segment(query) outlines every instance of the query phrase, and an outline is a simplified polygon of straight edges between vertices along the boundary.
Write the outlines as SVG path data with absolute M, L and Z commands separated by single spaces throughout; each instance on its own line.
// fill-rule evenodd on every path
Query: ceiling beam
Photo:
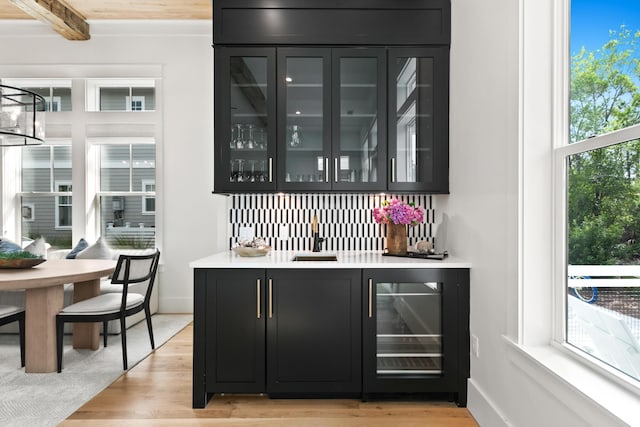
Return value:
M 69 40 L 90 40 L 89 25 L 83 16 L 60 0 L 11 0 L 9 1 L 26 13 L 43 22 L 51 24 L 54 30 Z

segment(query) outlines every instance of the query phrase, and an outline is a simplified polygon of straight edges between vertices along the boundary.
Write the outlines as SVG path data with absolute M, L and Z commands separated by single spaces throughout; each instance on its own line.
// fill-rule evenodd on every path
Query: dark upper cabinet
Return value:
M 449 0 L 350 0 L 346 1 L 290 0 L 221 0 L 214 2 L 215 94 L 215 174 L 214 191 L 222 193 L 241 192 L 309 191 L 408 192 L 448 193 L 448 126 L 450 7 Z
M 389 167 L 388 190 L 393 191 L 423 191 L 433 193 L 448 193 L 448 130 L 449 124 L 448 115 L 449 107 L 448 48 L 395 48 L 389 50 L 388 62 L 389 72 L 389 116 L 388 145 Z
M 215 0 L 213 4 L 213 45 L 360 45 L 446 45 L 450 44 L 451 13 L 450 0 L 235 0 Z
M 276 67 L 275 48 L 216 47 L 215 52 L 215 97 L 214 101 L 215 115 L 214 137 L 215 141 L 215 178 L 214 187 L 216 192 L 275 191 L 276 117 L 276 92 L 275 83 Z
M 386 107 L 386 51 L 380 48 L 368 48 L 354 49 L 338 48 L 332 50 L 332 156 L 329 163 L 332 163 L 332 174 L 330 178 L 333 190 L 379 191 L 385 188 L 386 172 L 385 166 L 386 146 L 385 141 L 387 120 Z
M 386 117 L 386 61 L 384 49 L 367 48 L 363 49 L 277 48 L 278 138 L 278 170 L 277 189 L 287 191 L 313 191 L 332 190 L 355 191 L 378 191 L 385 188 L 385 143 Z
M 277 48 L 277 83 L 278 101 L 277 105 L 278 115 L 277 123 L 278 145 L 278 189 L 288 191 L 314 191 L 331 189 L 330 174 L 328 160 L 331 154 L 331 53 L 330 49 L 314 48 Z

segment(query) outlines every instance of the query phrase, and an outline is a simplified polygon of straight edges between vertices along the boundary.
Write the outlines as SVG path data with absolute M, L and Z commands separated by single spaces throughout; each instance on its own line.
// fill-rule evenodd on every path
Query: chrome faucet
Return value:
M 325 239 L 319 237 L 319 231 L 317 215 L 315 214 L 314 214 L 312 222 L 312 252 L 320 252 L 320 245 Z

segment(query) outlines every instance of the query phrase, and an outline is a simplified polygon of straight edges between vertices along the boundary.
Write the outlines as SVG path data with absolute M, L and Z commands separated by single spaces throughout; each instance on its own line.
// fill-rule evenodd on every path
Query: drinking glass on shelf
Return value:
M 262 159 L 259 163 L 259 168 L 258 177 L 257 177 L 260 182 L 266 182 L 267 180 L 267 161 Z
M 256 174 L 255 167 L 256 161 L 254 160 L 249 160 L 249 170 L 247 176 L 249 181 L 251 182 L 255 182 L 256 180 Z
M 258 126 L 255 130 L 255 140 L 256 148 L 262 150 L 266 149 L 266 143 L 265 139 L 264 128 Z
M 245 144 L 242 126 L 241 124 L 237 124 L 237 132 L 236 149 L 240 149 L 244 148 Z
M 245 148 L 251 150 L 255 149 L 254 133 L 254 129 L 252 124 L 248 124 L 247 127 L 248 133 L 247 138 L 245 142 Z
M 236 164 L 234 160 L 230 160 L 230 182 L 236 182 L 237 178 L 237 172 L 236 167 L 235 169 Z
M 230 148 L 233 149 L 237 148 L 238 131 L 235 125 L 233 125 L 232 124 L 231 129 Z

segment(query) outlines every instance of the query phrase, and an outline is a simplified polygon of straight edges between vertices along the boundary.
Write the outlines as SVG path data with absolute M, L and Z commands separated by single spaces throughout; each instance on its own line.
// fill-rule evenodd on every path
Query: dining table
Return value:
M 73 301 L 77 302 L 100 294 L 100 278 L 110 276 L 115 271 L 116 261 L 104 259 L 51 259 L 30 268 L 10 269 L 0 269 L 0 290 L 25 290 L 25 373 L 48 373 L 57 371 L 56 338 L 56 316 L 63 307 L 64 285 L 70 283 L 74 284 Z M 98 350 L 99 344 L 99 323 L 80 323 L 73 325 L 72 342 L 74 348 Z

